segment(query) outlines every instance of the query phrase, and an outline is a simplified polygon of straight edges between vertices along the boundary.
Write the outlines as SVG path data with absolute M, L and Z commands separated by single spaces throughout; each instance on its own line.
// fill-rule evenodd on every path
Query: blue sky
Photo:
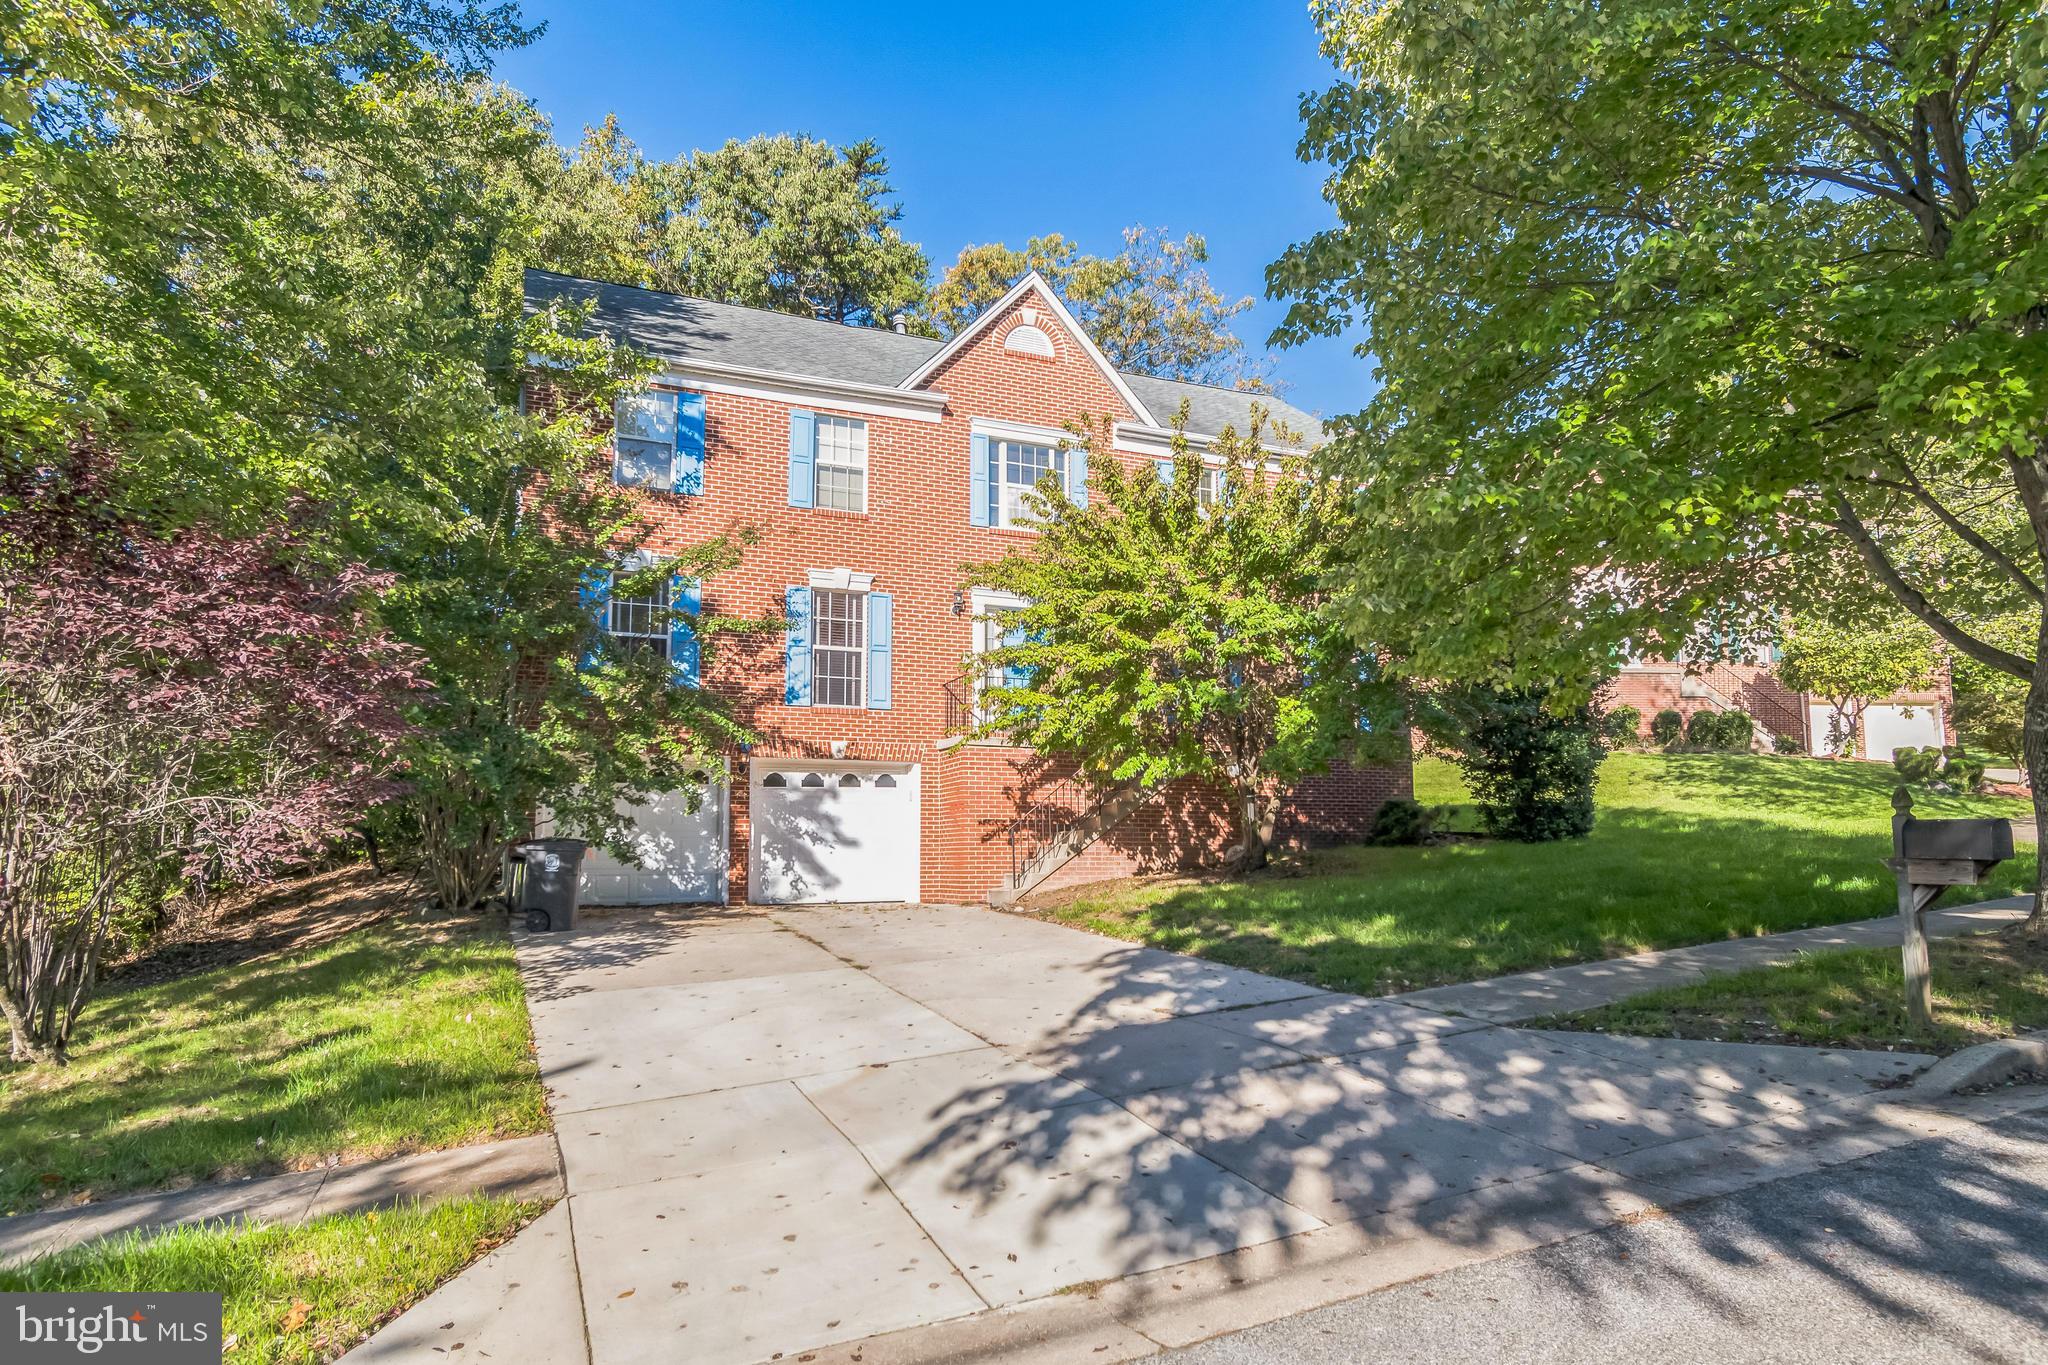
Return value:
M 1019 247 L 1029 235 L 1059 230 L 1094 252 L 1113 252 L 1126 225 L 1139 223 L 1208 236 L 1212 278 L 1226 291 L 1260 298 L 1239 332 L 1257 350 L 1284 309 L 1263 299 L 1265 265 L 1331 219 L 1319 191 L 1323 171 L 1296 160 L 1299 94 L 1330 79 L 1302 0 L 1184 0 L 1180 3 L 860 4 L 526 0 L 528 18 L 547 22 L 544 38 L 500 62 L 498 76 L 535 99 L 566 143 L 611 111 L 647 154 L 660 159 L 761 132 L 803 132 L 843 144 L 868 135 L 884 145 L 905 212 L 901 227 L 942 269 L 966 243 L 1000 240 Z M 1278 371 L 1297 405 L 1325 414 L 1356 410 L 1371 392 L 1370 366 L 1335 340 L 1280 353 Z

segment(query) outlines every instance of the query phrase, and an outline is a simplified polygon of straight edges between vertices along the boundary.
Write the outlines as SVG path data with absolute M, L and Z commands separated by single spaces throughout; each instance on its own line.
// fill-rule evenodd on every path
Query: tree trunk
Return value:
M 2035 904 L 2026 924 L 2027 933 L 2048 938 L 2048 611 L 2044 611 L 2037 646 L 2036 658 L 2023 713 L 2022 726 L 2022 749 L 2026 772 L 2032 795 L 2037 852 L 2035 876 Z
M 1242 787 L 1238 793 L 1241 842 L 1241 850 L 1237 870 L 1245 872 L 1256 871 L 1269 863 L 1271 845 L 1275 836 L 1279 803 L 1278 794 L 1259 787 Z

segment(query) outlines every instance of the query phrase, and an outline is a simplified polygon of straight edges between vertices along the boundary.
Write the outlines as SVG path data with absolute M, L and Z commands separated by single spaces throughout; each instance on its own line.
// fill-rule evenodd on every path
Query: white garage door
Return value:
M 752 773 L 750 875 L 751 899 L 767 903 L 915 901 L 919 895 L 920 859 L 918 770 L 916 766 L 847 765 L 815 766 L 757 763 Z
M 1863 719 L 1869 759 L 1889 761 L 1898 747 L 1941 747 L 1944 736 L 1940 707 L 1931 705 L 1907 706 L 1874 703 L 1865 710 Z
M 685 903 L 723 903 L 727 897 L 727 788 L 722 780 L 701 786 L 697 808 L 692 812 L 687 791 L 658 794 L 644 805 L 625 808 L 637 824 L 633 840 L 638 867 L 593 848 L 585 856 L 581 880 L 581 901 L 595 905 L 651 905 Z

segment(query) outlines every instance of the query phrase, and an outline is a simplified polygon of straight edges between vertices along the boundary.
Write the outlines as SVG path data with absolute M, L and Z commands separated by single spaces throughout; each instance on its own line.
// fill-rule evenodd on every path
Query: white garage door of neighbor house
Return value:
M 764 903 L 916 901 L 921 886 L 918 767 L 843 765 L 756 765 L 752 775 L 751 802 L 750 896 Z
M 1906 706 L 1874 703 L 1865 710 L 1863 720 L 1869 758 L 1888 762 L 1898 747 L 1940 747 L 1943 741 L 1943 728 L 1940 708 L 1934 705 Z
M 594 905 L 652 905 L 686 903 L 723 903 L 727 897 L 727 788 L 722 779 L 701 786 L 696 810 L 690 810 L 690 793 L 682 790 L 658 794 L 643 805 L 626 807 L 636 826 L 632 841 L 640 866 L 634 866 L 593 847 L 586 853 L 581 874 L 581 901 Z

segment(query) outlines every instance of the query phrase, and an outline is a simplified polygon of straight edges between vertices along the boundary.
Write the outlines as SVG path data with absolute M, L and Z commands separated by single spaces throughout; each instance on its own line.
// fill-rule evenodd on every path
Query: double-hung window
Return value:
M 675 396 L 669 392 L 649 391 L 621 396 L 616 407 L 613 479 L 620 486 L 671 490 L 675 456 L 677 410 Z
M 617 586 L 625 575 L 611 575 L 611 587 L 606 598 L 606 630 L 621 649 L 633 652 L 648 651 L 667 659 L 670 655 L 671 637 L 669 608 L 665 579 L 639 596 L 625 596 Z
M 1196 485 L 1197 499 L 1200 506 L 1204 508 L 1213 508 L 1221 502 L 1223 496 L 1224 470 L 1220 466 L 1204 465 Z
M 814 633 L 813 654 L 815 689 L 813 704 L 825 706 L 862 707 L 868 704 L 866 670 L 868 651 L 868 595 L 854 591 L 818 589 L 813 592 L 812 620 Z
M 993 442 L 993 464 L 999 484 L 997 499 L 997 525 L 1003 527 L 1019 526 L 1032 516 L 1024 496 L 1049 474 L 1065 482 L 1068 450 L 1056 446 L 1003 439 Z
M 815 506 L 850 512 L 865 512 L 865 480 L 867 460 L 867 423 L 858 420 L 820 415 L 816 421 Z

